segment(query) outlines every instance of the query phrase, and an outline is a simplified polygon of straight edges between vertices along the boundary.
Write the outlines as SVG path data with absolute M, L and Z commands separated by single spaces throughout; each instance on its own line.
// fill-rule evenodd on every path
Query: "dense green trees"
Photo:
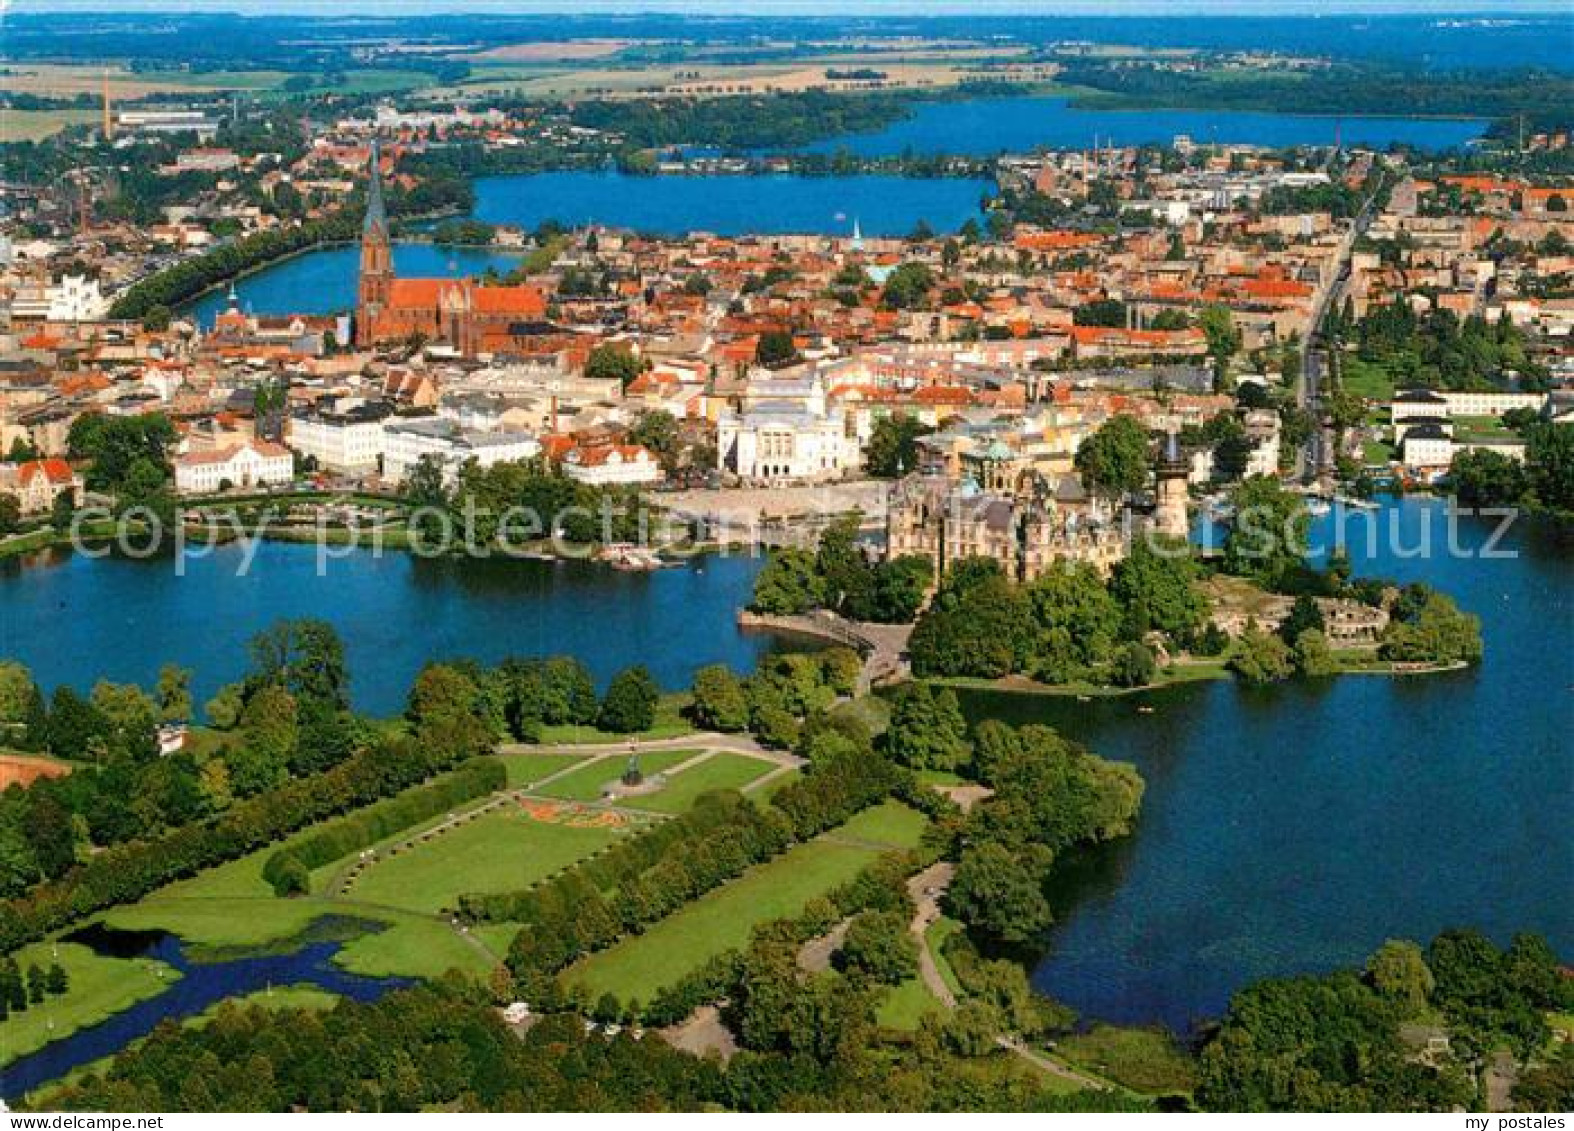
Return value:
M 92 461 L 84 480 L 90 489 L 119 495 L 150 480 L 155 488 L 170 476 L 169 455 L 177 439 L 175 428 L 166 415 L 156 413 L 134 416 L 112 416 L 100 413 L 86 413 L 74 419 L 68 434 L 67 447 L 71 458 Z
M 735 732 L 747 729 L 749 722 L 749 702 L 743 684 L 731 670 L 724 665 L 709 665 L 696 672 L 692 686 L 691 715 L 699 726 L 725 732 Z
M 909 653 L 915 675 L 970 675 L 994 678 L 1019 670 L 1032 652 L 1031 610 L 1025 595 L 1005 577 L 998 563 L 991 559 L 976 558 L 959 561 L 947 571 L 930 607 L 917 623 L 909 642 Z
M 587 360 L 584 371 L 585 376 L 590 379 L 616 381 L 624 388 L 644 371 L 646 363 L 628 348 L 622 345 L 611 343 L 604 343 L 594 347 Z
M 1192 647 L 1206 622 L 1208 604 L 1199 586 L 1197 567 L 1183 544 L 1136 541 L 1107 584 L 1089 563 L 1058 563 L 1027 585 L 1012 585 L 992 559 L 963 559 L 947 571 L 929 608 L 919 619 L 908 645 L 914 671 L 919 676 L 966 676 L 994 678 L 1020 672 L 1050 683 L 1085 681 L 1135 686 L 1131 681 L 1146 674 L 1145 684 L 1157 673 L 1155 658 L 1146 641 L 1156 631 L 1178 646 Z
M 1221 1027 L 1202 1052 L 1198 1100 L 1208 1109 L 1242 1111 L 1446 1111 L 1456 1106 L 1479 1107 L 1485 1099 L 1477 1092 L 1471 1060 L 1506 1039 L 1521 1056 L 1544 1047 L 1547 1035 L 1544 1011 L 1562 1007 L 1569 994 L 1551 950 L 1539 936 L 1519 935 L 1505 952 L 1474 931 L 1447 931 L 1435 938 L 1424 954 L 1414 943 L 1389 940 L 1368 960 L 1363 976 L 1350 971 L 1261 982 L 1235 995 Z M 1441 1023 L 1450 1040 L 1452 1052 L 1421 1058 L 1417 1039 L 1401 1027 L 1424 1017 Z
M 865 466 L 870 475 L 883 478 L 896 478 L 914 471 L 918 463 L 917 439 L 934 431 L 931 427 L 916 418 L 900 414 L 882 417 L 876 421 L 869 440 L 865 447 Z
M 1418 314 L 1402 296 L 1391 303 L 1372 307 L 1355 328 L 1360 359 L 1380 365 L 1400 387 L 1414 386 L 1460 390 L 1498 390 L 1504 371 L 1519 373 L 1521 382 L 1544 388 L 1545 370 L 1530 357 L 1524 333 L 1505 317 L 1494 324 L 1475 314 L 1462 319 L 1450 310 L 1435 309 Z
M 1043 888 L 1056 857 L 1071 848 L 1128 835 L 1135 821 L 1145 786 L 1132 766 L 1102 760 L 1043 726 L 1030 726 L 1015 730 L 994 721 L 981 725 L 975 735 L 974 773 L 994 791 L 989 798 L 971 809 L 962 832 L 957 872 L 947 895 L 947 909 L 984 939 L 1013 945 L 1039 938 L 1053 920 Z
M 601 704 L 597 722 L 601 728 L 615 733 L 630 734 L 649 730 L 653 725 L 660 694 L 659 689 L 649 671 L 641 665 L 625 669 L 614 677 Z
M 839 613 L 852 619 L 880 623 L 908 623 L 915 617 L 932 580 L 932 567 L 926 557 L 911 555 L 874 562 L 858 541 L 858 521 L 855 517 L 834 522 L 822 535 L 815 553 L 791 547 L 774 551 L 756 579 L 750 607 L 755 611 L 772 615 L 798 615 L 821 608 Z
M 966 736 L 966 723 L 955 695 L 949 688 L 934 693 L 926 682 L 918 681 L 902 685 L 892 697 L 891 717 L 886 737 L 886 749 L 898 762 L 915 769 L 954 770 L 968 758 L 969 752 Z
M 760 336 L 756 345 L 755 359 L 758 364 L 768 369 L 783 368 L 797 363 L 800 357 L 792 333 L 788 330 L 777 329 L 764 331 Z
M 1207 598 L 1197 584 L 1199 573 L 1195 557 L 1184 539 L 1155 536 L 1133 540 L 1124 559 L 1114 566 L 1109 585 L 1110 594 L 1124 610 L 1125 634 L 1139 639 L 1150 631 L 1157 631 L 1179 643 L 1191 642 L 1206 622 L 1209 610 Z
M 1408 600 L 1402 599 L 1393 609 L 1391 622 L 1383 635 L 1380 652 L 1385 659 L 1408 662 L 1445 663 L 1474 663 L 1481 658 L 1483 650 L 1479 617 L 1461 611 L 1452 598 L 1420 585 Z
M 1075 465 L 1085 484 L 1093 491 L 1114 498 L 1141 490 L 1147 485 L 1151 464 L 1147 432 L 1135 417 L 1123 414 L 1112 417 L 1082 442 L 1075 453 Z
M 869 911 L 856 916 L 849 925 L 837 955 L 837 966 L 845 972 L 854 972 L 878 983 L 893 985 L 916 973 L 918 957 L 917 945 L 909 928 L 911 916 L 903 911 Z
M 1231 646 L 1228 663 L 1231 670 L 1247 683 L 1266 684 L 1287 679 L 1294 673 L 1294 660 L 1289 647 L 1278 635 L 1263 630 L 1254 624 L 1249 624 Z
M 1523 462 L 1491 449 L 1466 449 L 1456 452 L 1449 470 L 1449 484 L 1460 502 L 1470 506 L 1524 506 L 1547 509 L 1561 514 L 1574 513 L 1574 425 L 1550 423 L 1537 419 L 1524 423 L 1521 429 L 1526 441 Z
M 1048 683 L 1061 683 L 1090 675 L 1093 667 L 1109 660 L 1124 620 L 1120 606 L 1110 594 L 1095 567 L 1086 563 L 1062 563 L 1049 569 L 1024 588 L 1035 631 L 1032 646 L 1032 674 Z
M 905 310 L 927 309 L 930 294 L 936 283 L 932 270 L 923 262 L 909 261 L 898 266 L 887 278 L 882 292 L 881 303 L 890 309 Z
M 1284 585 L 1303 566 L 1308 547 L 1309 516 L 1303 499 L 1287 489 L 1274 478 L 1254 475 L 1231 492 L 1230 502 L 1235 512 L 1225 539 L 1223 565 L 1227 572 L 1247 577 L 1272 590 Z

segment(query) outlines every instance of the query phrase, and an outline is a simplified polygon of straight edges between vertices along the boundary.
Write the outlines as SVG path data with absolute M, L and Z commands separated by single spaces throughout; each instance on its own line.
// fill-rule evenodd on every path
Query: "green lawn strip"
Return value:
M 831 831 L 827 836 L 839 840 L 859 841 L 889 848 L 916 848 L 928 821 L 924 815 L 898 801 L 887 801 L 863 811 L 838 828 Z
M 620 778 L 627 766 L 627 755 L 620 754 L 596 759 L 580 769 L 544 786 L 534 792 L 542 796 L 567 800 L 590 801 L 599 800 L 604 786 Z M 638 755 L 638 764 L 643 774 L 649 776 L 697 756 L 700 750 L 656 750 L 643 752 Z
M 969 780 L 956 772 L 934 769 L 923 769 L 915 772 L 920 784 L 931 786 L 951 786 L 967 784 Z
M 520 928 L 517 923 L 492 923 L 475 925 L 470 928 L 472 934 L 478 938 L 490 951 L 501 958 L 506 956 L 513 940 Z
M 876 1021 L 882 1027 L 910 1032 L 916 1030 L 922 1017 L 928 1012 L 944 1016 L 947 1010 L 929 991 L 920 977 L 915 975 L 890 988 L 876 1009 Z
M 925 933 L 925 941 L 930 950 L 941 978 L 954 995 L 960 998 L 965 994 L 961 984 L 944 953 L 944 945 L 950 938 L 963 929 L 959 921 L 943 916 L 930 924 Z
M 757 789 L 751 791 L 747 796 L 762 805 L 767 803 L 779 791 L 802 777 L 802 769 L 794 767 L 785 772 L 776 776 Z
M 744 786 L 771 771 L 774 765 L 762 759 L 731 753 L 717 753 L 691 767 L 669 777 L 663 787 L 654 793 L 627 798 L 623 803 L 629 807 L 673 814 L 685 812 L 699 795 L 712 790 L 727 789 L 741 790 Z
M 799 914 L 808 901 L 846 882 L 881 854 L 879 850 L 816 839 L 796 847 L 693 902 L 639 934 L 573 965 L 563 975 L 564 983 L 587 986 L 593 1000 L 610 991 L 623 1001 L 649 1002 L 654 995 L 721 952 L 746 945 L 754 924 Z
M 605 847 L 622 834 L 613 829 L 577 827 L 540 821 L 530 817 L 518 803 L 511 801 L 423 843 L 371 864 L 345 894 L 349 899 L 431 913 L 453 906 L 459 894 L 501 892 L 521 889 Z
M 1130 1028 L 1096 1024 L 1090 1031 L 1057 1040 L 1055 1050 L 1059 1058 L 1074 1066 L 1090 1070 L 1134 1091 L 1152 1095 L 1187 1094 L 1195 1087 L 1195 1066 L 1170 1035 L 1156 1029 Z
M 269 894 L 257 896 L 234 896 L 216 895 L 188 898 L 174 898 L 157 893 L 147 899 L 103 913 L 102 921 L 111 927 L 128 930 L 165 930 L 177 935 L 200 957 L 202 951 L 282 945 L 305 930 L 313 920 L 326 915 L 358 914 L 335 902 L 314 897 L 279 898 Z
M 81 944 L 60 942 L 56 957 L 56 944 L 42 942 L 24 947 L 14 955 L 24 972 L 31 963 L 46 969 L 57 961 L 68 974 L 68 989 L 63 995 L 51 996 L 21 1012 L 12 1012 L 0 1026 L 0 1064 L 9 1063 L 71 1033 L 100 1021 L 160 992 L 181 977 L 173 967 L 153 959 L 123 959 L 101 956 Z
M 507 776 L 507 784 L 510 789 L 530 788 L 534 783 L 584 761 L 584 757 L 575 755 L 521 753 L 502 756 Z
M 339 995 L 308 984 L 294 984 L 267 988 L 247 994 L 225 999 L 182 1023 L 199 1027 L 210 1022 L 224 1005 L 253 1006 L 274 1010 L 300 1009 L 323 1011 L 333 1008 L 341 999 Z
M 454 969 L 476 977 L 486 977 L 495 964 L 487 955 L 467 941 L 449 924 L 414 914 L 403 916 L 388 916 L 389 928 L 351 940 L 335 957 L 335 963 L 350 972 L 370 976 L 398 976 L 432 979 Z M 348 908 L 354 913 L 375 917 L 379 912 Z

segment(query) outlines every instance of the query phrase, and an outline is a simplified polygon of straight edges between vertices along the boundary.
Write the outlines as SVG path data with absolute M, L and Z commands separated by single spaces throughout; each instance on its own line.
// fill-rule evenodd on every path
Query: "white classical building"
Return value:
M 290 422 L 288 445 L 302 455 L 314 458 L 320 468 L 339 473 L 356 474 L 377 470 L 385 449 L 385 420 L 389 414 L 385 407 L 364 405 L 333 412 L 324 412 L 295 417 Z
M 231 487 L 245 488 L 289 484 L 294 480 L 294 457 L 288 449 L 280 445 L 264 441 L 252 440 L 223 450 L 191 452 L 177 457 L 174 462 L 176 489 L 183 494 L 209 493 Z
M 563 457 L 561 463 L 564 474 L 570 479 L 595 486 L 628 485 L 647 485 L 661 482 L 664 473 L 656 457 L 642 445 L 597 445 L 570 449 Z
M 816 374 L 803 377 L 760 376 L 750 380 L 741 412 L 725 412 L 718 421 L 718 462 L 721 470 L 733 473 L 746 482 L 777 484 L 820 482 L 840 478 L 860 468 L 861 450 L 853 425 L 844 409 L 830 407 L 822 379 Z
M 445 477 L 451 481 L 466 462 L 474 460 L 482 467 L 532 458 L 540 452 L 540 444 L 532 433 L 513 431 L 482 432 L 464 429 L 453 420 L 439 417 L 389 419 L 384 425 L 383 479 L 392 484 L 402 483 L 423 457 L 432 456 L 444 467 Z
M 11 317 L 18 321 L 39 320 L 54 322 L 90 322 L 103 321 L 111 305 L 103 295 L 98 280 L 84 276 L 66 275 L 55 285 L 24 284 L 18 287 L 11 301 Z

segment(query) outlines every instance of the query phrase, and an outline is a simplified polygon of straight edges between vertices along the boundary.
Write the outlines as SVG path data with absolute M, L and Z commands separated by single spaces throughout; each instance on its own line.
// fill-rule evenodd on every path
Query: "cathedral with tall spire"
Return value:
M 356 323 L 357 344 L 364 347 L 375 344 L 375 333 L 384 313 L 388 309 L 393 280 L 391 243 L 382 188 L 380 144 L 374 139 L 371 148 L 367 205 L 362 231 Z
M 366 210 L 362 228 L 354 340 L 362 348 L 414 339 L 450 346 L 465 356 L 522 351 L 530 341 L 540 339 L 546 308 L 544 296 L 535 287 L 487 285 L 468 278 L 398 278 L 395 272 L 382 175 L 381 147 L 374 139 L 369 158 Z

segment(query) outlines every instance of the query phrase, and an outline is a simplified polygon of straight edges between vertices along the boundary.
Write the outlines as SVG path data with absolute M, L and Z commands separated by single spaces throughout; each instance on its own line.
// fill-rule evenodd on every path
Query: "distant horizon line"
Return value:
M 799 18 L 842 19 L 887 16 L 909 19 L 938 19 L 972 16 L 990 19 L 1110 19 L 1273 18 L 1307 20 L 1329 18 L 1387 16 L 1446 17 L 1509 21 L 1524 17 L 1568 16 L 1568 0 L 1516 0 L 1512 8 L 1493 7 L 1488 0 L 1233 0 L 985 0 L 703 0 L 15 0 L 13 0 L 0 0 L 0 15 L 104 14 L 227 15 L 264 18 L 286 14 L 331 19 L 396 19 L 435 14 L 454 15 L 600 17 L 720 17 L 734 20 Z

